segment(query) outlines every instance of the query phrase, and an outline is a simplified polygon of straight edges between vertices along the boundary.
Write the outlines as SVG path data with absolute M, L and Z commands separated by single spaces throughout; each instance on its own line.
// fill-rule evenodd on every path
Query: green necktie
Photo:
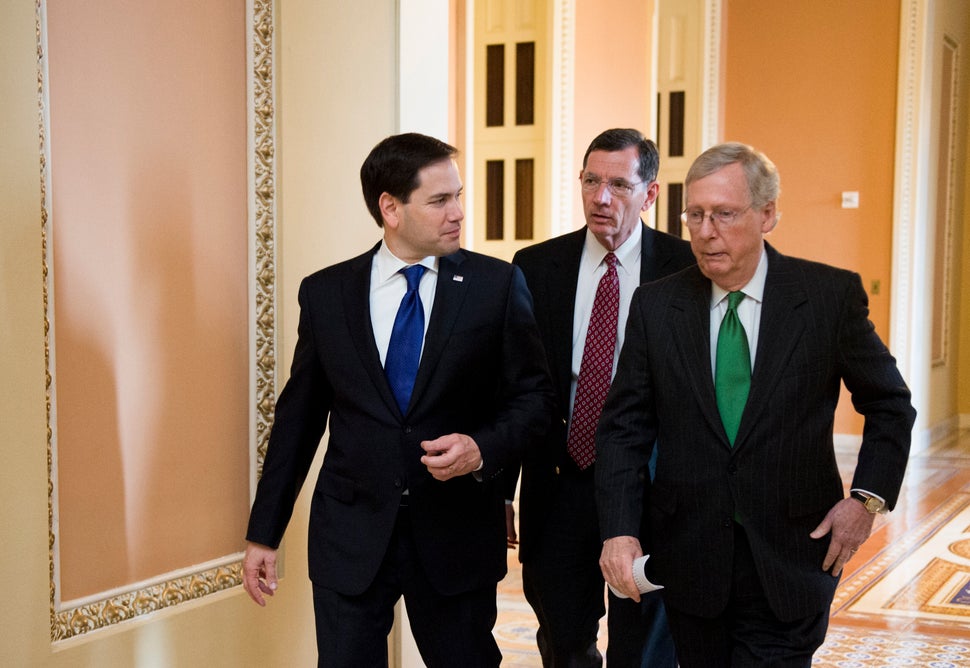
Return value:
M 737 307 L 744 298 L 744 292 L 737 291 L 728 294 L 728 308 L 720 326 L 717 343 L 715 366 L 715 391 L 717 404 L 725 430 L 733 447 L 749 392 L 751 371 L 750 354 L 746 334 L 737 314 Z

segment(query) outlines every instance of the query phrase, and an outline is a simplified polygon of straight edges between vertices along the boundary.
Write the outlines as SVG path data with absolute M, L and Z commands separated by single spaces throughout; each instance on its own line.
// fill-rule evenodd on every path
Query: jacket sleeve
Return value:
M 325 429 L 333 397 L 333 390 L 320 363 L 313 334 L 313 321 L 314 315 L 308 282 L 304 279 L 299 291 L 300 316 L 297 341 L 289 378 L 277 401 L 273 425 L 262 470 L 250 516 L 246 540 L 275 548 L 279 545 Z

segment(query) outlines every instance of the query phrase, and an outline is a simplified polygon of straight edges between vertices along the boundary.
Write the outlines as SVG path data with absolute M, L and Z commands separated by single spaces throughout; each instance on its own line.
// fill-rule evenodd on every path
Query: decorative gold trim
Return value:
M 275 405 L 276 387 L 275 291 L 276 281 L 275 237 L 275 192 L 274 23 L 273 0 L 247 0 L 247 13 L 250 51 L 247 58 L 250 75 L 249 90 L 251 240 L 252 294 L 251 299 L 253 411 L 252 423 L 255 481 L 261 472 Z M 51 338 L 52 298 L 50 267 L 50 228 L 47 64 L 46 59 L 46 0 L 36 0 L 35 11 L 38 67 L 38 117 L 41 181 L 41 227 L 45 352 L 45 389 L 47 424 L 47 443 L 51 642 L 62 641 L 237 586 L 241 584 L 241 561 L 230 558 L 229 562 L 168 575 L 169 579 L 120 593 L 115 593 L 71 607 L 59 609 L 57 598 L 58 575 L 55 554 L 57 535 L 55 519 L 56 498 L 55 433 L 54 410 L 56 390 L 53 378 L 53 350 Z
M 254 0 L 252 11 L 252 98 L 254 149 L 252 156 L 254 181 L 252 194 L 255 212 L 255 281 L 256 291 L 254 299 L 255 327 L 255 406 L 256 480 L 261 475 L 275 407 L 276 391 L 276 321 L 275 300 L 276 278 L 275 233 L 275 200 L 276 188 L 275 165 L 274 38 L 273 0 Z

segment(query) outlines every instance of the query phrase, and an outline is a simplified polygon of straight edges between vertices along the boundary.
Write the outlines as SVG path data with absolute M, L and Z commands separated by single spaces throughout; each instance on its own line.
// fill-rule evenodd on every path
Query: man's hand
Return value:
M 277 572 L 276 568 L 278 551 L 264 545 L 248 542 L 242 564 L 243 585 L 252 600 L 261 606 L 266 605 L 263 595 L 273 596 L 278 586 Z
M 862 504 L 851 498 L 841 500 L 833 507 L 815 530 L 810 534 L 813 539 L 820 539 L 831 532 L 831 541 L 822 565 L 824 571 L 831 570 L 832 576 L 839 576 L 844 566 L 869 536 L 874 522 L 874 514 L 868 512 Z
M 482 462 L 482 458 L 478 446 L 472 438 L 464 434 L 455 433 L 440 437 L 434 440 L 422 441 L 420 445 L 427 453 L 420 460 L 427 468 L 429 472 L 435 479 L 443 481 L 469 473 L 477 469 Z
M 639 589 L 633 579 L 633 561 L 643 555 L 639 540 L 631 536 L 619 536 L 605 540 L 599 562 L 605 581 L 614 588 L 636 602 L 640 601 Z

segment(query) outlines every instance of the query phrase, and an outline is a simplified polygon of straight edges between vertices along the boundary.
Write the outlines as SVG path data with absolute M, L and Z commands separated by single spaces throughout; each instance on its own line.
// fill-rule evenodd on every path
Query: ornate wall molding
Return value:
M 705 150 L 721 141 L 721 123 L 723 104 L 720 90 L 721 72 L 722 26 L 722 0 L 705 0 L 704 13 L 704 23 L 705 27 L 703 36 L 704 50 L 703 58 L 704 66 L 702 88 L 703 121 L 701 131 L 701 150 Z
M 931 63 L 927 62 L 930 37 L 927 0 L 900 0 L 900 27 L 897 99 L 893 237 L 892 248 L 892 283 L 890 327 L 890 345 L 920 410 L 919 397 L 925 396 L 928 383 L 928 363 L 924 365 L 922 351 L 927 349 L 928 340 L 924 330 L 928 317 L 915 295 L 925 294 L 926 269 L 920 266 L 923 241 L 920 230 L 925 230 L 928 201 L 928 152 L 920 148 L 929 145 L 929 123 L 924 105 L 931 97 Z M 921 447 L 918 442 L 914 442 L 915 449 Z
M 552 42 L 553 56 L 551 134 L 553 138 L 551 156 L 551 181 L 555 190 L 550 213 L 552 222 L 550 233 L 554 236 L 570 231 L 572 227 L 573 190 L 575 175 L 569 166 L 573 164 L 575 99 L 575 21 L 576 11 L 575 0 L 560 0 L 554 7 L 553 15 Z
M 274 32 L 273 0 L 252 0 L 249 55 L 252 59 L 250 73 L 250 133 L 255 146 L 250 155 L 252 179 L 250 197 L 252 204 L 251 222 L 253 230 L 254 312 L 254 348 L 255 354 L 252 383 L 255 394 L 253 398 L 255 410 L 254 432 L 255 457 L 251 487 L 254 494 L 256 481 L 261 474 L 275 406 L 277 369 L 276 338 L 276 255 L 275 251 L 276 219 L 275 209 L 276 181 L 275 161 Z
M 144 582 L 62 606 L 58 594 L 57 536 L 56 393 L 53 335 L 53 284 L 51 252 L 49 110 L 46 29 L 46 0 L 36 0 L 36 11 L 39 160 L 41 175 L 41 223 L 46 389 L 51 641 L 60 642 L 241 585 L 241 562 L 239 553 L 188 569 L 163 575 L 150 582 Z M 251 458 L 250 487 L 253 491 L 265 455 L 276 397 L 276 260 L 275 177 L 274 16 L 272 0 L 247 0 L 248 135 L 250 252 L 250 422 Z

